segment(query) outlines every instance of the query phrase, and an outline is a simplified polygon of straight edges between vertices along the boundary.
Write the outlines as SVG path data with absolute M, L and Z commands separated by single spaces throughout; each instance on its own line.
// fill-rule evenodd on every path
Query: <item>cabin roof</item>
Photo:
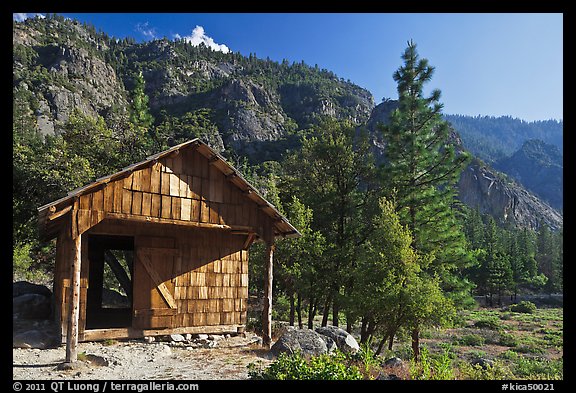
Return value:
M 113 174 L 101 177 L 89 184 L 71 191 L 64 197 L 44 205 L 38 208 L 38 223 L 41 237 L 50 239 L 57 235 L 60 225 L 59 220 L 48 219 L 50 215 L 58 211 L 62 211 L 72 206 L 76 197 L 90 193 L 105 184 L 128 176 L 134 171 L 148 167 L 163 158 L 181 149 L 196 146 L 197 151 L 204 156 L 250 199 L 259 206 L 264 213 L 271 217 L 274 223 L 275 235 L 286 237 L 297 237 L 301 235 L 277 209 L 274 205 L 267 201 L 247 180 L 243 178 L 239 171 L 227 162 L 222 156 L 197 138 L 172 147 L 166 150 L 148 157 L 143 161 L 128 166 Z

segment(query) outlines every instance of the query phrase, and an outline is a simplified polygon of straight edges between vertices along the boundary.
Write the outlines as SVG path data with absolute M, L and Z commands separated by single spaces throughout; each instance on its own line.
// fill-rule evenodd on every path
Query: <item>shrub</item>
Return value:
M 502 328 L 502 326 L 498 320 L 494 318 L 489 318 L 491 319 L 483 319 L 479 320 L 473 324 L 475 327 L 483 329 L 498 330 Z
M 518 357 L 515 361 L 513 367 L 514 374 L 519 377 L 529 379 L 547 379 L 551 380 L 556 379 L 563 379 L 563 359 L 555 360 L 523 358 L 525 357 Z
M 535 312 L 537 308 L 535 304 L 529 301 L 521 301 L 520 303 L 514 304 L 509 307 L 510 311 L 518 313 L 527 313 L 531 314 Z
M 487 365 L 484 369 L 480 364 L 472 365 L 466 362 L 461 363 L 458 369 L 459 379 L 466 380 L 499 380 L 512 379 L 514 376 L 509 367 L 498 361 L 494 361 L 493 366 Z
M 331 355 L 323 355 L 312 357 L 308 360 L 299 353 L 290 354 L 282 354 L 266 368 L 262 369 L 261 365 L 251 363 L 247 366 L 249 378 L 255 380 L 359 380 L 364 378 L 356 366 L 350 365 L 346 355 L 339 352 Z
M 455 338 L 454 342 L 452 342 L 456 345 L 465 346 L 479 346 L 484 344 L 485 342 L 485 338 L 479 335 L 475 334 L 466 334 L 459 338 Z
M 504 346 L 510 347 L 514 347 L 518 345 L 518 341 L 516 337 L 514 335 L 507 333 L 501 333 L 499 339 L 498 344 Z
M 420 360 L 418 363 L 411 359 L 410 366 L 410 377 L 414 380 L 450 380 L 454 379 L 454 370 L 452 366 L 452 361 L 449 353 L 446 349 L 441 355 L 431 356 L 427 348 L 428 347 L 422 347 L 420 354 Z

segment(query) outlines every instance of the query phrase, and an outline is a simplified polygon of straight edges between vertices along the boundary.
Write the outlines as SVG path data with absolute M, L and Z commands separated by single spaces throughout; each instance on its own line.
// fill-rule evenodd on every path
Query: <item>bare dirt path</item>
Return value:
M 141 340 L 121 341 L 108 345 L 98 342 L 80 343 L 78 349 L 80 355 L 79 359 L 83 359 L 75 369 L 66 371 L 58 370 L 57 366 L 65 360 L 65 346 L 51 349 L 13 349 L 13 378 L 20 380 L 51 379 L 71 379 L 152 380 L 156 379 L 167 380 L 235 380 L 248 378 L 247 365 L 252 362 L 267 364 L 271 361 L 267 356 L 267 352 L 254 342 L 256 337 L 248 332 L 246 337 L 237 336 L 220 340 L 215 348 L 194 348 L 183 346 L 175 346 L 168 342 L 160 342 L 146 343 Z

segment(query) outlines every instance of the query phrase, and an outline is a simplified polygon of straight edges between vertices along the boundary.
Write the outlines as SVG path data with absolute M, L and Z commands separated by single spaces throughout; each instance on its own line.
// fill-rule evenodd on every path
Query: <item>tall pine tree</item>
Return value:
M 392 112 L 389 123 L 381 128 L 384 139 L 387 143 L 385 154 L 386 162 L 382 169 L 382 179 L 388 197 L 396 201 L 402 222 L 407 225 L 413 236 L 413 246 L 428 264 L 423 269 L 440 277 L 442 288 L 453 297 L 456 303 L 463 303 L 468 297 L 470 285 L 462 276 L 461 270 L 469 264 L 470 258 L 463 231 L 455 215 L 455 203 L 456 183 L 469 157 L 465 152 L 456 150 L 451 126 L 440 117 L 443 106 L 439 101 L 441 93 L 436 88 L 428 98 L 423 93 L 424 85 L 431 80 L 434 70 L 427 59 L 420 59 L 416 49 L 416 44 L 410 41 L 402 57 L 404 64 L 392 75 L 398 85 L 399 103 L 398 108 Z

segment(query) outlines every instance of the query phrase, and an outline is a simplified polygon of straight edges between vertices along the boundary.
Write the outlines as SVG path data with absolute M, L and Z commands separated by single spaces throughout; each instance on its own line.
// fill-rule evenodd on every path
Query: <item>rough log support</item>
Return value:
M 78 328 L 79 323 L 80 299 L 80 283 L 81 261 L 81 234 L 78 234 L 73 240 L 74 250 L 71 273 L 71 280 L 69 304 L 68 323 L 66 343 L 66 363 L 73 363 L 77 361 Z
M 265 234 L 264 239 L 266 243 L 266 273 L 264 285 L 265 297 L 262 319 L 263 339 L 262 346 L 270 350 L 272 342 L 272 299 L 273 277 L 273 256 L 275 248 L 273 231 L 271 224 L 264 230 Z
M 266 254 L 267 255 L 266 262 L 267 260 L 265 283 L 264 287 L 265 291 L 265 298 L 263 314 L 263 346 L 269 349 L 271 348 L 272 314 L 272 299 L 273 277 L 273 255 L 275 247 L 274 243 L 267 243 Z

